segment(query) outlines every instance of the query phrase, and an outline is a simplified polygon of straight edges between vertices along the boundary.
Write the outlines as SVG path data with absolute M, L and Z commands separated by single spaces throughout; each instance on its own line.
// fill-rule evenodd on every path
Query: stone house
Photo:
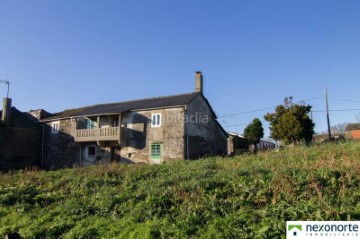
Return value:
M 44 123 L 45 127 L 43 160 L 45 168 L 54 168 L 71 167 L 75 165 L 84 166 L 99 163 L 108 163 L 113 161 L 156 164 L 177 159 L 193 159 L 208 155 L 225 155 L 227 151 L 227 134 L 218 122 L 216 115 L 203 93 L 203 78 L 201 72 L 195 72 L 195 91 L 190 93 L 107 104 L 102 104 L 67 110 L 48 117 L 41 118 L 40 122 Z
M 33 117 L 27 113 L 21 112 L 16 108 L 11 106 L 11 98 L 5 98 L 3 102 L 3 109 L 0 113 L 1 120 L 0 121 L 0 171 L 5 171 L 17 169 L 23 169 L 27 167 L 40 166 L 39 161 L 41 150 L 41 127 Z

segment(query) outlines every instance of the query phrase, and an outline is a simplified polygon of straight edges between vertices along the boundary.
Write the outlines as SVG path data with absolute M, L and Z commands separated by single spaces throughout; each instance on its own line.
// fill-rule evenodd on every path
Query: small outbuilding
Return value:
M 346 138 L 353 139 L 360 139 L 360 123 L 349 123 L 345 129 L 346 134 Z

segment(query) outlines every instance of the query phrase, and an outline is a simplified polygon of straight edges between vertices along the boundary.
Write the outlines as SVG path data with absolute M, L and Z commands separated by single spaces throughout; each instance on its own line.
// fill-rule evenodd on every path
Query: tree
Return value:
M 303 141 L 307 143 L 311 142 L 314 132 L 314 125 L 313 121 L 309 118 L 308 114 L 310 113 L 312 107 L 309 105 L 307 105 L 303 102 L 296 104 L 292 102 L 293 97 L 286 97 L 283 105 L 278 105 L 275 110 L 275 113 L 267 113 L 264 117 L 270 124 L 271 137 L 275 140 L 280 140 L 287 144 L 297 144 Z
M 344 123 L 340 123 L 332 126 L 330 128 L 332 134 L 337 134 L 341 135 L 345 134 L 346 128 L 349 123 L 347 122 L 342 122 Z M 320 134 L 328 134 L 328 130 L 324 130 L 320 132 L 318 133 Z
M 254 145 L 256 151 L 256 147 L 257 143 L 259 143 L 261 138 L 264 136 L 264 129 L 263 129 L 261 121 L 257 118 L 255 118 L 244 130 L 244 137 L 249 140 L 250 143 Z
M 346 122 L 342 123 L 341 123 L 331 126 L 331 133 L 334 134 L 345 134 L 346 125 L 347 127 L 348 123 Z

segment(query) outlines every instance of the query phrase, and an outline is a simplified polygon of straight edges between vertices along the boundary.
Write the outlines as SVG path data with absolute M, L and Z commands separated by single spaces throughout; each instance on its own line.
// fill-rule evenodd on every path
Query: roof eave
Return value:
M 130 112 L 141 111 L 157 110 L 161 109 L 176 108 L 181 108 L 186 106 L 188 104 L 180 104 L 182 105 L 178 105 L 163 107 L 159 107 L 147 108 L 139 109 L 129 110 Z
M 176 108 L 181 108 L 187 105 L 188 104 L 182 104 L 184 105 L 180 105 L 161 107 L 147 108 L 139 109 L 135 109 L 127 111 L 115 113 L 108 113 L 96 114 L 78 115 L 71 116 L 65 117 L 56 118 L 52 118 L 40 120 L 40 122 L 48 122 L 60 120 L 75 118 L 86 117 L 90 117 L 105 116 L 110 116 L 119 115 L 125 112 L 129 112 L 144 111 L 157 110 L 161 109 Z

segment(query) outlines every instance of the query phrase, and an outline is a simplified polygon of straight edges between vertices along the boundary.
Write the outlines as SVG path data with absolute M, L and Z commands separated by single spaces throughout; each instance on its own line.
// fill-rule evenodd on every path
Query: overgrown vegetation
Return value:
M 279 152 L 274 151 L 231 158 L 208 158 L 203 160 L 168 163 L 161 165 L 117 165 L 101 166 L 45 172 L 16 172 L 0 175 L 0 237 L 11 231 L 18 231 L 25 238 L 285 238 L 285 220 L 360 220 L 360 144 L 356 142 L 348 142 L 343 144 L 288 148 Z

